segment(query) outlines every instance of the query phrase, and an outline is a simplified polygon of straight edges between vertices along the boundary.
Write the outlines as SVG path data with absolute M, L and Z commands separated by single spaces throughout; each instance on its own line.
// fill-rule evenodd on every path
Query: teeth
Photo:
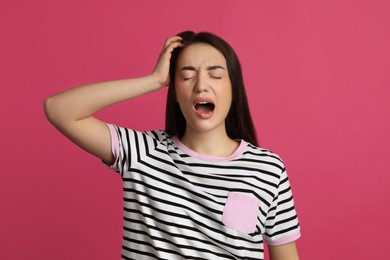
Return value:
M 198 104 L 202 105 L 207 104 L 209 103 L 205 101 L 201 101 L 203 102 L 198 102 Z

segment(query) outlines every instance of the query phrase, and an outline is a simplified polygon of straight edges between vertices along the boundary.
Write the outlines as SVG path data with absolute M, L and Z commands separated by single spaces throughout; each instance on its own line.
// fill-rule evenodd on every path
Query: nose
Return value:
M 195 93 L 201 93 L 205 91 L 208 91 L 209 85 L 208 85 L 209 83 L 207 79 L 206 75 L 202 75 L 202 73 L 199 73 L 196 78 L 196 83 L 195 81 L 194 89 L 193 89 Z

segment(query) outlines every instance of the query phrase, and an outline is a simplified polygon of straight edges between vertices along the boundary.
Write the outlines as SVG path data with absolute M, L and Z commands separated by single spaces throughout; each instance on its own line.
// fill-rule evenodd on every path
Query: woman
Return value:
M 124 225 L 122 251 L 122 259 L 264 259 L 263 240 L 267 242 L 272 260 L 299 259 L 295 243 L 301 234 L 287 175 L 283 163 L 276 154 L 258 147 L 245 93 L 240 63 L 233 49 L 222 39 L 210 33 L 183 32 L 177 36 L 169 38 L 166 42 L 153 72 L 145 77 L 98 83 L 74 88 L 48 98 L 45 102 L 45 111 L 48 118 L 55 127 L 81 148 L 103 160 L 105 164 L 121 174 L 124 188 Z M 104 123 L 91 116 L 97 111 L 107 106 L 161 89 L 169 84 L 167 101 L 166 130 L 143 132 Z

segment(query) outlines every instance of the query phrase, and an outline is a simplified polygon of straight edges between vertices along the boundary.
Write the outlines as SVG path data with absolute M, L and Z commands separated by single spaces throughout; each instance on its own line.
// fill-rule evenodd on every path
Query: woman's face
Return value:
M 175 75 L 175 83 L 176 97 L 182 112 L 186 120 L 186 134 L 193 131 L 198 132 L 223 131 L 226 135 L 225 123 L 225 119 L 229 111 L 232 100 L 232 88 L 228 72 L 225 58 L 219 51 L 210 45 L 201 43 L 196 43 L 188 46 L 183 49 L 180 54 L 177 61 Z

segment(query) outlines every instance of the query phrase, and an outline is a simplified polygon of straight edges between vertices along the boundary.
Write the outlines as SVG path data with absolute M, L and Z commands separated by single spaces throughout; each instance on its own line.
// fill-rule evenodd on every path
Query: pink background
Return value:
M 99 160 L 82 151 L 64 138 L 45 120 L 42 101 L 49 95 L 79 85 L 99 81 L 146 75 L 152 70 L 165 38 L 186 29 L 211 31 L 225 38 L 236 50 L 242 63 L 252 113 L 261 145 L 280 154 L 286 163 L 293 189 L 302 229 L 302 237 L 298 242 L 301 259 L 388 259 L 390 203 L 390 172 L 388 168 L 390 141 L 390 5 L 388 0 L 258 1 L 141 1 L 77 0 L 59 1 L 46 0 L 28 1 L 1 1 L 0 10 L 1 135 L 0 226 L 0 259 L 120 259 L 122 231 L 121 178 L 99 164 Z M 141 130 L 163 128 L 166 89 L 138 99 L 111 107 L 97 114 L 102 120 Z

